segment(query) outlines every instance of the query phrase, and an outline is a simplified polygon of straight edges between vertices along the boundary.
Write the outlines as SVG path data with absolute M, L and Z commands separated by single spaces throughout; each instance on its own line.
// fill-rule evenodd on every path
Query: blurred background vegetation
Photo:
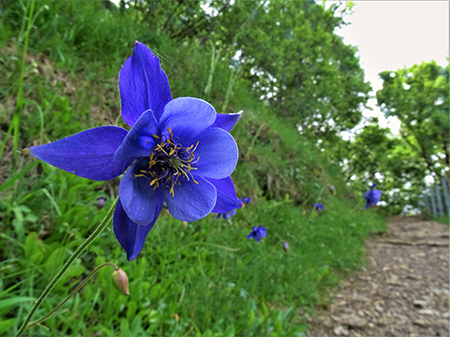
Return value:
M 130 280 L 130 298 L 118 293 L 110 283 L 110 271 L 103 270 L 64 306 L 66 311 L 30 330 L 30 336 L 107 336 L 130 335 L 189 336 L 277 335 L 304 336 L 308 326 L 305 317 L 315 306 L 329 303 L 329 291 L 346 272 L 364 267 L 364 242 L 368 235 L 385 230 L 383 215 L 399 214 L 408 204 L 415 207 L 426 175 L 437 179 L 448 174 L 449 147 L 449 68 L 431 62 L 380 74 L 385 84 L 376 96 L 386 116 L 396 115 L 401 121 L 401 134 L 396 137 L 373 120 L 352 139 L 344 140 L 341 134 L 360 124 L 371 90 L 356 56 L 357 48 L 345 44 L 334 30 L 345 24 L 344 16 L 351 12 L 352 4 L 325 6 L 314 1 L 251 0 L 173 1 L 62 1 L 50 0 L 22 1 L 0 1 L 0 123 L 0 335 L 11 335 L 16 331 L 31 305 L 68 256 L 99 223 L 117 194 L 118 180 L 97 183 L 69 174 L 20 153 L 21 149 L 55 140 L 95 126 L 108 124 L 126 127 L 121 119 L 118 75 L 122 64 L 131 54 L 135 39 L 146 44 L 158 55 L 169 78 L 173 97 L 186 96 L 200 97 L 212 103 L 218 112 L 231 113 L 244 110 L 243 116 L 232 132 L 240 151 L 238 167 L 232 177 L 239 197 L 251 197 L 253 201 L 228 221 L 211 216 L 193 223 L 181 223 L 164 212 L 150 233 L 143 251 L 131 264 L 110 230 L 101 235 L 58 285 L 33 318 L 42 317 L 63 299 L 91 269 L 105 261 L 112 261 L 126 271 Z M 373 181 L 382 192 L 382 208 L 366 210 L 362 194 Z M 268 227 L 268 238 L 259 243 L 245 239 L 252 226 Z M 315 201 L 323 204 L 326 209 L 318 214 L 312 206 Z M 107 197 L 105 208 L 96 207 L 99 196 Z M 284 240 L 290 243 L 288 254 L 281 247 Z M 334 195 L 329 192 L 330 183 L 337 189 Z

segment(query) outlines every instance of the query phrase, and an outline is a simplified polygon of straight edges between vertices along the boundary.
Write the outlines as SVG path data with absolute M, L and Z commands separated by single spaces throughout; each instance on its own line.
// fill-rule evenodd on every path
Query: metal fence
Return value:
M 441 184 L 437 184 L 423 188 L 422 193 L 423 200 L 423 204 L 426 210 L 435 217 L 439 217 L 450 216 L 450 205 L 449 184 L 445 178 L 441 178 Z

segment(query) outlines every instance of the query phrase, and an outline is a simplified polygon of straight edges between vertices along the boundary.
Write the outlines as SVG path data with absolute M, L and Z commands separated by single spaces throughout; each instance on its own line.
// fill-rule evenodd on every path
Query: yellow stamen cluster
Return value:
M 179 143 L 174 141 L 172 130 L 168 127 L 168 136 L 159 137 L 157 134 L 152 136 L 161 142 L 154 147 L 149 158 L 148 169 L 142 169 L 134 177 L 145 177 L 152 180 L 149 185 L 159 189 L 160 183 L 170 189 L 169 192 L 174 198 L 174 185 L 181 185 L 181 178 L 192 179 L 194 183 L 198 184 L 190 171 L 198 169 L 192 166 L 198 162 L 199 157 L 195 158 L 194 152 L 200 142 L 185 148 Z

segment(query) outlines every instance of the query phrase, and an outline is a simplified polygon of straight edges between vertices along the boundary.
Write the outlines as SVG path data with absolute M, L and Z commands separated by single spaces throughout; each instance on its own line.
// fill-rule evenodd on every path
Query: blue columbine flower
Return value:
M 219 213 L 216 218 L 217 219 L 218 219 L 222 216 L 225 220 L 229 220 L 232 217 L 236 215 L 236 209 L 233 209 L 233 210 L 223 213 Z
M 242 199 L 243 203 L 248 204 L 253 200 L 249 197 L 245 197 L 243 198 Z
M 366 209 L 368 209 L 372 204 L 375 205 L 378 203 L 381 197 L 381 191 L 379 190 L 374 190 L 374 188 L 376 185 L 374 182 L 373 184 L 370 191 L 364 192 L 363 196 L 366 200 Z
M 289 252 L 289 243 L 286 241 L 283 242 L 283 247 L 286 252 Z
M 313 206 L 315 207 L 316 211 L 320 212 L 321 211 L 324 209 L 323 205 L 319 203 L 314 203 Z
M 172 99 L 167 77 L 160 65 L 159 59 L 144 45 L 136 41 L 133 55 L 126 60 L 120 72 L 119 83 L 123 119 L 132 128 L 128 131 L 117 126 L 103 126 L 90 129 L 52 143 L 31 148 L 30 152 L 36 157 L 52 165 L 82 177 L 94 180 L 109 180 L 120 176 L 131 165 L 119 183 L 119 198 L 114 215 L 114 232 L 118 240 L 127 253 L 128 260 L 134 260 L 143 247 L 146 236 L 155 223 L 165 202 L 172 216 L 182 221 L 191 222 L 204 217 L 211 212 L 224 213 L 243 206 L 242 202 L 236 197 L 234 185 L 229 176 L 234 170 L 238 157 L 238 147 L 229 132 L 242 114 L 217 114 L 212 106 L 204 100 L 188 97 Z
M 259 227 L 253 227 L 252 231 L 247 237 L 247 239 L 253 238 L 256 241 L 261 241 L 261 239 L 266 237 L 267 233 L 266 234 L 267 228 L 263 228 L 260 224 Z

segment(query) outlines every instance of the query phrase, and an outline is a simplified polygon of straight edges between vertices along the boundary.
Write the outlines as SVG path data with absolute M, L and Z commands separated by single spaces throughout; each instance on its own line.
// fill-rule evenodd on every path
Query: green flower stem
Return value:
M 32 322 L 27 325 L 26 329 L 28 329 L 34 325 L 38 324 L 49 318 L 65 303 L 83 287 L 91 277 L 97 273 L 101 268 L 108 266 L 110 266 L 115 269 L 119 268 L 114 264 L 109 262 L 107 262 L 95 268 L 78 286 L 70 293 L 68 297 L 64 300 L 56 307 L 49 313 L 40 319 L 37 320 Z
M 34 305 L 21 327 L 17 332 L 16 337 L 20 337 L 25 332 L 32 317 L 35 312 L 61 278 L 76 259 L 79 258 L 84 251 L 103 231 L 109 224 L 113 217 L 114 211 L 117 201 L 116 199 L 105 217 L 100 224 L 95 230 L 78 248 L 70 257 L 61 269 L 57 274 L 52 280 L 37 300 Z

